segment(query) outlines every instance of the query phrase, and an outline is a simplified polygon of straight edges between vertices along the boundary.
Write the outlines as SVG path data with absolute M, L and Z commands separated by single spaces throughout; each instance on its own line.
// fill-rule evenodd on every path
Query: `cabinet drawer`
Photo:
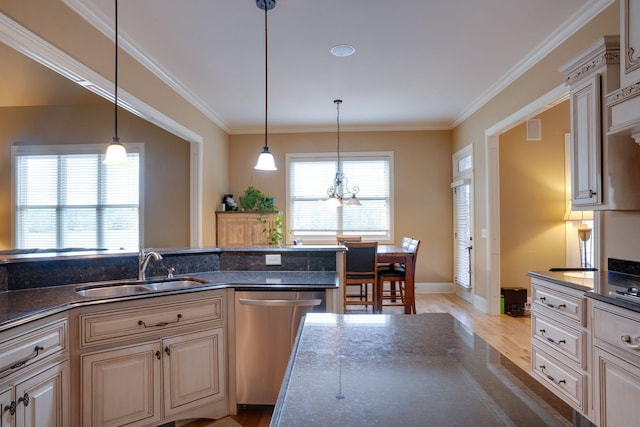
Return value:
M 594 338 L 605 342 L 621 350 L 626 354 L 632 355 L 636 357 L 639 364 L 640 362 L 640 321 L 611 312 L 598 307 L 594 307 L 594 323 L 593 321 Z
M 162 304 L 155 304 L 151 306 L 142 308 L 113 310 L 96 313 L 79 315 L 79 320 L 81 327 L 81 346 L 84 347 L 151 335 L 156 333 L 177 330 L 207 322 L 222 320 L 223 307 L 221 297 L 205 299 L 184 301 Z
M 538 378 L 557 395 L 569 404 L 579 410 L 586 415 L 586 401 L 587 380 L 585 374 L 580 373 L 546 353 L 534 345 L 532 348 L 532 359 L 531 359 L 533 375 Z
M 567 319 L 573 320 L 579 323 L 579 325 L 584 325 L 586 317 L 584 313 L 585 310 L 584 299 L 553 290 L 542 286 L 533 286 L 533 299 L 534 307 L 544 307 L 553 312 Z
M 0 376 L 6 375 L 19 370 L 23 367 L 40 361 L 67 349 L 67 321 L 64 319 L 40 327 L 28 332 L 18 335 L 14 335 L 7 339 L 2 335 L 0 339 Z
M 586 336 L 586 332 L 575 329 L 564 325 L 551 319 L 534 312 L 532 315 L 532 329 L 534 338 L 547 345 L 575 362 L 582 368 L 586 368 L 586 360 L 582 355 L 587 353 L 585 348 Z

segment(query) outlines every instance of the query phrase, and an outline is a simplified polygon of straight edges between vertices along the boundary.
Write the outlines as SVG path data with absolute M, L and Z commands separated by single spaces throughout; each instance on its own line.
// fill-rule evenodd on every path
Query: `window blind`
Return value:
M 470 203 L 470 183 L 463 181 L 453 188 L 454 194 L 454 226 L 455 246 L 454 277 L 455 283 L 465 288 L 471 287 L 470 276 L 471 272 L 470 267 L 470 254 L 468 249 L 471 245 Z
M 288 182 L 287 203 L 288 232 L 293 236 L 314 241 L 335 241 L 335 236 L 342 234 L 360 235 L 365 238 L 381 240 L 391 240 L 391 205 L 390 200 L 392 157 L 391 153 L 347 153 L 341 154 L 342 170 L 346 178 L 345 185 L 352 189 L 356 185 L 359 190 L 357 196 L 362 206 L 343 205 L 337 208 L 330 207 L 326 202 L 328 187 L 333 184 L 337 167 L 337 158 L 317 154 L 289 155 L 287 163 Z
M 133 152 L 128 153 L 129 164 L 107 166 L 102 163 L 104 155 L 100 153 L 87 153 L 86 146 L 58 146 L 36 147 L 31 146 L 15 149 L 14 156 L 15 247 L 23 249 L 34 248 L 137 248 L 139 240 L 139 192 L 140 153 Z M 102 146 L 90 148 L 98 150 Z M 75 150 L 81 153 L 68 153 Z

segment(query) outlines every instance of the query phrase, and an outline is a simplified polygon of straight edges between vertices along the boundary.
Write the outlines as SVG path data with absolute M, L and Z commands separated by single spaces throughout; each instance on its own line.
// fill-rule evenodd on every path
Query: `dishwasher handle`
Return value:
M 320 299 L 307 299 L 303 300 L 285 299 L 254 299 L 240 298 L 238 300 L 241 305 L 261 306 L 272 307 L 292 307 L 317 306 L 321 304 L 322 300 Z

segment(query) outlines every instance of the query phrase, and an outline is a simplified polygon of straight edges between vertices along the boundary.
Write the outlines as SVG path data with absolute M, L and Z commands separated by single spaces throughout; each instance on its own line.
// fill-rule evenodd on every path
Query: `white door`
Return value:
M 473 262 L 473 176 L 472 145 L 470 145 L 453 154 L 453 180 L 452 184 L 454 204 L 453 208 L 454 240 L 454 282 L 457 294 L 472 303 L 473 276 L 472 272 Z

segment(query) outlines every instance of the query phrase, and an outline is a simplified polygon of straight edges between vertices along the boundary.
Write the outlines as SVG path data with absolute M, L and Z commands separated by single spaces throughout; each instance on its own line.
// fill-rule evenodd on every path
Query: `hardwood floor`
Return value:
M 524 317 L 514 318 L 506 315 L 492 316 L 484 314 L 462 299 L 452 294 L 416 294 L 416 313 L 449 313 L 471 330 L 494 347 L 527 373 L 530 368 L 530 317 Z M 231 417 L 243 427 L 268 427 L 271 416 L 271 408 L 248 408 Z M 204 420 L 191 423 L 186 427 L 207 427 L 214 426 L 214 422 L 209 420 Z M 402 314 L 402 307 L 383 307 L 383 314 Z M 363 310 L 354 310 L 354 314 Z

